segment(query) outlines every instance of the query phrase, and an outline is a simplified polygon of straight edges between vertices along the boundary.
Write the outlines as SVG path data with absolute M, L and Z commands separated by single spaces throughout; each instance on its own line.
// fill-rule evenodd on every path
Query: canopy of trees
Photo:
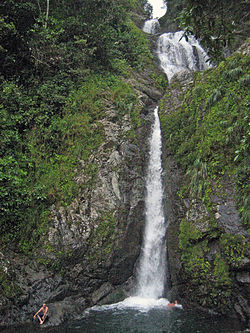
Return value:
M 184 0 L 184 8 L 179 18 L 180 24 L 184 27 L 186 38 L 191 33 L 201 40 L 202 45 L 207 48 L 209 56 L 212 60 L 219 61 L 223 59 L 223 50 L 225 47 L 232 46 L 232 42 L 237 41 L 237 35 L 241 38 L 245 36 L 246 38 L 249 28 L 248 20 L 249 22 L 250 5 L 248 0 Z

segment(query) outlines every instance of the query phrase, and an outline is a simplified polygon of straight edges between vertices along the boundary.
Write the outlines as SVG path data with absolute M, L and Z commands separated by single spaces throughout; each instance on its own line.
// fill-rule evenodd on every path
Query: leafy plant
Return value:
M 246 255 L 248 250 L 249 250 L 249 245 L 246 240 L 244 236 L 240 235 L 224 234 L 221 237 L 220 241 L 222 246 L 222 249 L 227 261 L 231 264 L 235 266 L 239 266 L 242 260 L 245 256 Z

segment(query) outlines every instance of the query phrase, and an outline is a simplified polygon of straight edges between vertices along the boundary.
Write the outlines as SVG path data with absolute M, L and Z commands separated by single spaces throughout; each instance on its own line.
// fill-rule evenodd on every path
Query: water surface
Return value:
M 38 332 L 51 333 L 232 333 L 239 332 L 241 328 L 235 319 L 226 318 L 209 315 L 204 313 L 185 309 L 169 309 L 165 307 L 149 308 L 144 310 L 136 308 L 118 308 L 112 307 L 108 308 L 99 307 L 86 312 L 82 320 L 70 323 L 62 327 L 49 328 L 36 326 L 28 326 L 10 329 L 3 331 L 3 333 L 34 333 Z

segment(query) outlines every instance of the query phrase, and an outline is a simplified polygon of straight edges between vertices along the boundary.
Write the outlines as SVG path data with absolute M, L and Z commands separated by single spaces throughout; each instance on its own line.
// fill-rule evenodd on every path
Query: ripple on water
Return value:
M 153 299 L 155 298 L 146 298 L 135 296 L 133 297 L 129 297 L 122 301 L 117 303 L 107 305 L 95 306 L 86 310 L 85 313 L 87 314 L 91 312 L 92 311 L 101 311 L 116 310 L 120 310 L 122 311 L 128 309 L 132 309 L 137 310 L 141 312 L 147 312 L 153 309 L 168 309 L 168 307 L 169 301 L 165 298 Z M 175 308 L 182 308 L 182 304 L 178 304 Z

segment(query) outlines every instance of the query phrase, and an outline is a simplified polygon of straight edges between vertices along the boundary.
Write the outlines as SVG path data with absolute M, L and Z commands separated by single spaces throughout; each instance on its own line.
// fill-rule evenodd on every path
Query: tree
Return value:
M 180 23 L 184 28 L 184 32 L 186 39 L 191 34 L 195 35 L 200 40 L 202 45 L 207 49 L 209 57 L 213 60 L 218 62 L 224 58 L 223 52 L 225 47 L 232 47 L 232 45 L 238 35 L 242 36 L 246 35 L 246 26 L 249 19 L 249 0 L 244 0 L 184 0 L 184 7 L 179 18 Z
M 47 0 L 47 6 L 46 13 L 45 24 L 45 28 L 47 28 L 47 25 L 49 13 L 49 0 Z

